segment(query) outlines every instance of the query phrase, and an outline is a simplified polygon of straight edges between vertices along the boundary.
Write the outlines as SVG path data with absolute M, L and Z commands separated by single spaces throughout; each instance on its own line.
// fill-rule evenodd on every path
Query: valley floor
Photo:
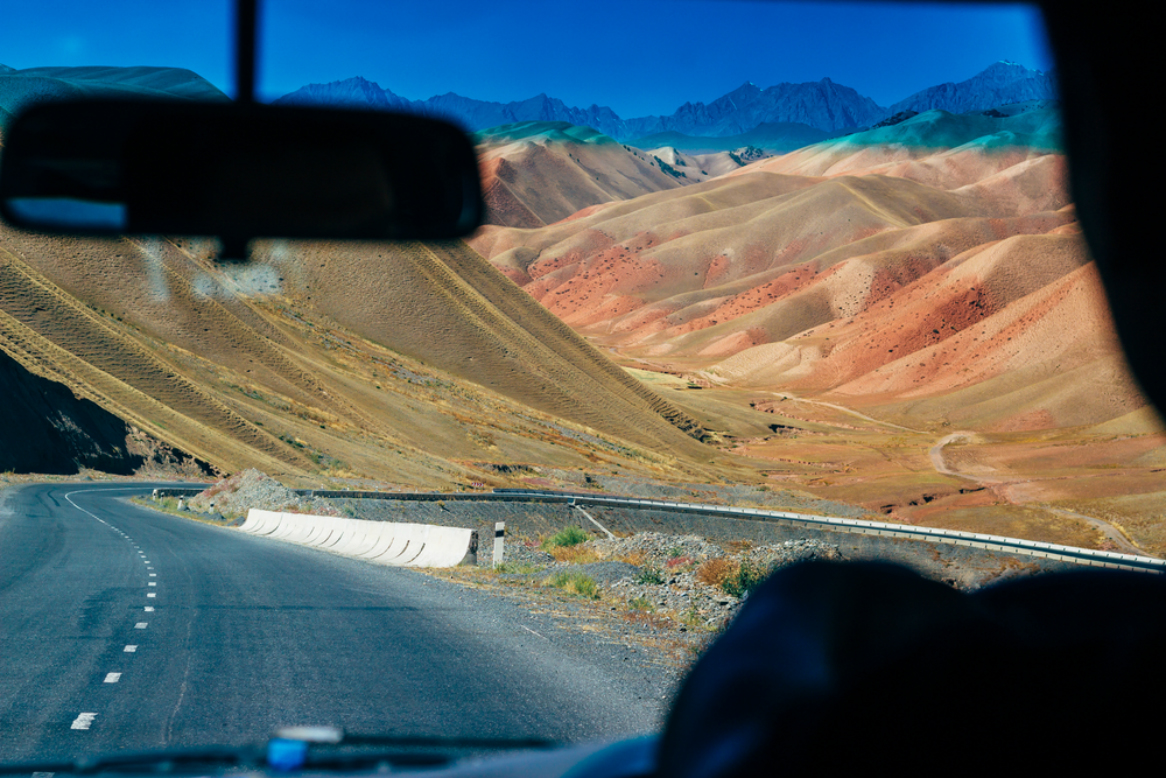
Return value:
M 624 359 L 625 368 L 718 434 L 720 450 L 750 462 L 776 488 L 802 490 L 817 497 L 861 506 L 872 518 L 1124 552 L 1159 555 L 1166 551 L 1166 532 L 1157 519 L 1166 498 L 1166 438 L 1149 419 L 1131 418 L 1091 427 L 988 433 L 952 430 L 942 424 L 911 426 L 909 418 L 878 418 L 878 408 L 848 408 L 838 403 L 776 392 L 718 386 L 697 371 L 670 370 Z

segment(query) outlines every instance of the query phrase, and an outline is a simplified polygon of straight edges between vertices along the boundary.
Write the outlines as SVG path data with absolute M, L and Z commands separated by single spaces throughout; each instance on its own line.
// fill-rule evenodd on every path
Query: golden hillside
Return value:
M 703 457 L 698 424 L 621 371 L 463 245 L 268 245 L 247 266 L 219 265 L 208 259 L 211 244 L 184 240 L 83 240 L 32 235 L 0 228 L 0 346 L 32 372 L 61 382 L 147 433 L 226 471 L 255 467 L 297 483 L 335 476 L 432 487 L 477 481 L 499 483 L 497 463 L 532 463 L 571 467 L 606 462 L 647 473 L 678 474 Z

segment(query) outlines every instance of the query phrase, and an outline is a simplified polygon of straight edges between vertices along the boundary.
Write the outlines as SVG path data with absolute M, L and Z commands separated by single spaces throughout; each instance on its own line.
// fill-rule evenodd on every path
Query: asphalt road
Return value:
M 659 706 L 616 669 L 563 650 L 523 622 L 524 612 L 509 603 L 408 570 L 379 566 L 142 509 L 125 501 L 128 495 L 154 487 L 120 484 L 36 484 L 8 491 L 0 508 L 0 762 L 60 759 L 113 752 L 253 743 L 265 739 L 277 726 L 304 723 L 339 725 L 358 733 L 501 737 L 535 736 L 574 741 L 634 734 L 658 727 Z

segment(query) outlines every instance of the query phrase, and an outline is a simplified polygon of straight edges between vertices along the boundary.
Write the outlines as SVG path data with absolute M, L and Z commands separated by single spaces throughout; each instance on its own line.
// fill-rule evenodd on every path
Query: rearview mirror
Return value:
M 5 132 L 0 169 L 0 215 L 11 224 L 32 230 L 86 235 L 157 234 L 214 236 L 235 247 L 253 238 L 342 239 L 440 239 L 464 236 L 479 226 L 483 210 L 475 149 L 466 135 L 449 123 L 417 116 L 363 111 L 256 105 L 102 100 L 43 103 L 20 115 Z

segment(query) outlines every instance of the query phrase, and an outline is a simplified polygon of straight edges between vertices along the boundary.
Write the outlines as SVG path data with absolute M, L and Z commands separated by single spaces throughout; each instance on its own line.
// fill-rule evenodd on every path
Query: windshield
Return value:
M 0 376 L 10 406 L 0 424 L 5 488 L 0 501 L 0 752 L 6 761 L 64 760 L 114 752 L 260 743 L 284 725 L 333 725 L 357 736 L 434 738 L 574 742 L 658 732 L 683 674 L 771 569 L 806 559 L 889 559 L 963 589 L 1094 560 L 1157 556 L 1165 547 L 1159 518 L 1166 437 L 1126 367 L 1068 189 L 1056 75 L 1037 12 L 1028 6 L 668 1 L 392 4 L 288 0 L 260 5 L 256 97 L 267 103 L 407 111 L 447 119 L 472 134 L 478 150 L 487 223 L 463 241 L 394 243 L 253 241 L 248 263 L 221 261 L 214 239 L 175 235 L 94 240 L 0 229 Z M 6 6 L 0 37 L 0 134 L 21 108 L 41 100 L 100 95 L 226 102 L 233 98 L 230 3 L 58 2 Z M 948 531 L 937 544 L 918 542 L 922 530 Z

